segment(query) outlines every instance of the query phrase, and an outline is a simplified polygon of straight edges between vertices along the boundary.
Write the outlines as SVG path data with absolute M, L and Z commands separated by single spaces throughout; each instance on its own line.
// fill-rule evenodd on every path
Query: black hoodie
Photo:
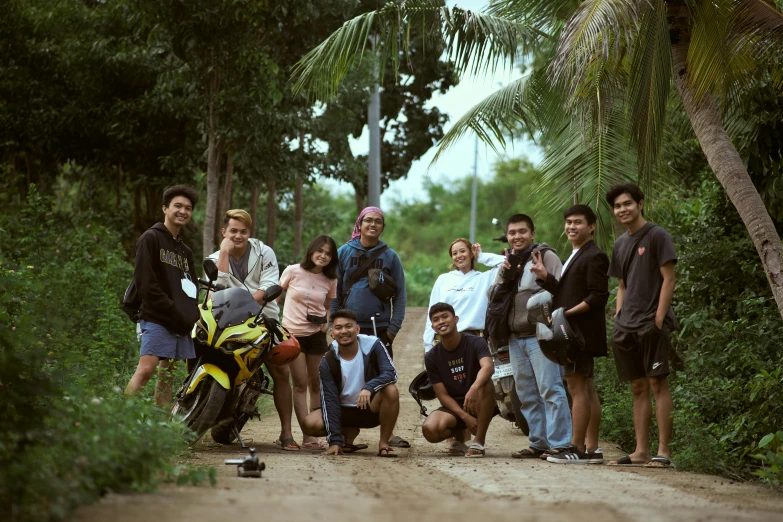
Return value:
M 137 243 L 135 264 L 134 279 L 142 303 L 140 309 L 142 319 L 162 325 L 174 334 L 188 335 L 199 317 L 197 299 L 188 297 L 183 290 L 181 280 L 189 277 L 194 285 L 198 285 L 194 267 L 194 260 L 192 252 L 182 241 L 180 237 L 174 238 L 164 224 L 159 222 L 142 234 Z

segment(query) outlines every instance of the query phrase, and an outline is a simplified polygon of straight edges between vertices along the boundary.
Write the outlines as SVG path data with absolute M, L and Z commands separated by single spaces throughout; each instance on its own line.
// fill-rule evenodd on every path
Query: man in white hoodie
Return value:
M 266 289 L 278 283 L 280 275 L 276 256 L 273 250 L 258 239 L 249 237 L 253 218 L 243 209 L 233 209 L 226 212 L 223 222 L 222 234 L 223 238 L 219 250 L 208 257 L 216 262 L 219 273 L 217 283 L 229 288 L 246 288 L 258 303 L 262 302 Z M 292 437 L 291 426 L 293 402 L 288 367 L 268 365 L 267 368 L 274 382 L 274 402 L 281 424 L 280 438 L 274 443 L 283 450 L 295 451 L 300 449 Z M 274 300 L 266 304 L 264 312 L 268 317 L 279 321 L 279 307 Z

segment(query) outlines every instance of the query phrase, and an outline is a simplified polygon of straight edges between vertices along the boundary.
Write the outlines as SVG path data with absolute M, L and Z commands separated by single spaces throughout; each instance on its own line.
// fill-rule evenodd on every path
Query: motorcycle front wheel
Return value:
M 178 400 L 173 412 L 183 416 L 183 420 L 187 426 L 193 433 L 187 438 L 190 444 L 196 443 L 215 423 L 227 397 L 227 390 L 212 378 L 208 377 L 200 382 L 196 390 L 187 396 Z

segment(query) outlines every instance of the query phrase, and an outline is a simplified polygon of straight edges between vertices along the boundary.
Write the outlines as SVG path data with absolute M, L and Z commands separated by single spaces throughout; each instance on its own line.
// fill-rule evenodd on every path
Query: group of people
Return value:
M 631 383 L 637 444 L 634 452 L 609 464 L 669 466 L 672 400 L 668 387 L 669 332 L 675 326 L 671 305 L 676 257 L 670 236 L 662 228 L 644 220 L 644 195 L 637 185 L 627 184 L 611 188 L 606 197 L 625 233 L 617 239 L 610 260 L 592 240 L 596 224 L 595 212 L 587 205 L 573 205 L 564 213 L 564 230 L 573 250 L 564 263 L 546 243 L 535 243 L 535 225 L 527 214 L 513 214 L 504 227 L 508 245 L 505 255 L 482 253 L 481 246 L 459 237 L 448 247 L 454 270 L 439 277 L 432 290 L 424 335 L 426 375 L 441 406 L 425 419 L 421 433 L 430 442 L 448 441 L 443 451 L 472 458 L 485 456 L 485 436 L 496 410 L 492 378 L 494 366 L 484 331 L 488 299 L 495 285 L 512 285 L 513 293 L 505 320 L 510 331 L 509 353 L 522 413 L 528 422 L 530 446 L 512 454 L 516 458 L 541 458 L 554 463 L 603 463 L 603 455 L 597 443 L 602 409 L 594 384 L 594 358 L 607 355 L 605 308 L 609 297 L 608 277 L 618 278 L 619 286 L 611 343 L 619 377 Z M 302 261 L 280 273 L 274 251 L 257 238 L 250 238 L 251 216 L 243 210 L 229 210 L 224 216 L 220 249 L 209 256 L 217 263 L 220 285 L 247 289 L 260 304 L 267 288 L 279 283 L 286 291 L 281 323 L 300 341 L 301 354 L 287 366 L 268 365 L 281 429 L 276 445 L 284 450 L 312 449 L 335 455 L 367 448 L 354 442 L 360 430 L 380 426 L 378 456 L 396 457 L 395 449 L 411 445 L 393 432 L 400 408 L 393 345 L 406 314 L 405 276 L 399 256 L 380 239 L 386 225 L 382 210 L 368 206 L 356 218 L 351 240 L 338 248 L 331 236 L 319 235 L 310 244 Z M 142 356 L 125 393 L 136 393 L 159 370 L 156 401 L 161 405 L 171 401 L 171 361 L 196 357 L 189 333 L 198 317 L 193 254 L 180 238 L 181 227 L 188 223 L 199 197 L 193 188 L 180 184 L 164 191 L 163 219 L 142 235 L 137 244 L 134 279 L 141 301 Z M 578 357 L 565 367 L 555 363 L 543 354 L 527 310 L 528 299 L 544 289 L 553 295 L 553 308 L 563 308 L 571 327 L 579 331 L 585 343 Z M 649 454 L 650 392 L 654 397 L 660 441 L 655 457 Z M 291 429 L 292 409 L 304 435 L 301 445 L 295 441 Z M 278 319 L 279 309 L 274 301 L 265 308 L 267 316 Z M 476 271 L 476 262 L 493 267 L 489 272 Z M 569 409 L 564 379 L 573 401 Z M 327 343 L 329 327 L 333 343 Z

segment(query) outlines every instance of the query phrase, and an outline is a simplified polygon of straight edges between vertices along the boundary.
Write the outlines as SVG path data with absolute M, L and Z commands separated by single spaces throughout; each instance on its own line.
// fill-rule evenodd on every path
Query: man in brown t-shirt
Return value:
M 608 275 L 619 279 L 615 325 L 610 338 L 619 379 L 629 381 L 633 395 L 634 425 L 637 444 L 634 452 L 610 463 L 616 465 L 645 464 L 649 467 L 667 467 L 671 465 L 669 444 L 671 439 L 673 402 L 668 384 L 670 343 L 669 334 L 675 323 L 671 305 L 675 281 L 674 266 L 677 260 L 671 237 L 664 229 L 645 220 L 643 214 L 644 196 L 637 184 L 614 185 L 607 193 L 607 199 L 618 221 L 627 231 L 615 241 Z M 659 436 L 658 453 L 651 459 L 649 449 L 649 431 L 652 413 L 650 391 L 654 396 Z

